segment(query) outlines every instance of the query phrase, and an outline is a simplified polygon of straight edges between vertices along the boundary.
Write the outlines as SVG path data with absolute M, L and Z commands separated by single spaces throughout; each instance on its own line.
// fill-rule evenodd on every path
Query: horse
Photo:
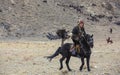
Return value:
M 84 60 L 86 57 L 87 61 L 86 59 L 87 65 L 87 70 L 90 71 L 91 71 L 89 65 L 91 53 L 91 48 L 93 48 L 94 44 L 93 33 L 92 35 L 88 34 L 87 33 L 85 37 L 82 36 L 80 39 L 81 44 L 79 45 L 81 46 L 80 49 L 80 53 L 79 53 L 72 55 L 74 54 L 70 52 L 71 46 L 74 44 L 72 43 L 66 43 L 62 45 L 62 46 L 58 48 L 54 54 L 50 56 L 47 56 L 47 60 L 48 58 L 51 62 L 52 59 L 60 54 L 62 55 L 62 56 L 59 61 L 60 61 L 60 66 L 59 70 L 61 70 L 63 67 L 63 63 L 62 63 L 66 57 L 66 64 L 68 71 L 71 71 L 71 68 L 69 67 L 69 63 L 71 56 L 76 57 L 81 58 L 81 61 L 82 63 L 79 70 L 82 71 L 84 64 Z M 78 56 L 79 54 L 79 57 Z
M 106 43 L 111 43 L 112 45 L 113 42 L 109 36 L 106 40 L 108 42 Z
M 112 34 L 113 31 L 111 27 L 109 32 Z

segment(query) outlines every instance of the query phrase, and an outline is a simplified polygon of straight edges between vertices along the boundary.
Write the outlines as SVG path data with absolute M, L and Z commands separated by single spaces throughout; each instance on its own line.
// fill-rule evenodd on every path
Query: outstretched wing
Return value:
M 56 34 L 49 33 L 45 36 L 49 39 L 52 40 L 60 39 L 64 39 L 64 40 L 69 38 L 71 36 L 67 33 L 70 32 L 65 30 L 65 29 L 60 29 L 56 31 Z
M 48 39 L 53 40 L 59 39 L 61 38 L 57 35 L 50 33 L 49 32 L 46 36 Z

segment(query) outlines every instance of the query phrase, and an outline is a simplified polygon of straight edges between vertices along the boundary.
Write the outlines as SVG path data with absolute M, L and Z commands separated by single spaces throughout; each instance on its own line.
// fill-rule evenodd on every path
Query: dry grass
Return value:
M 112 44 L 106 44 L 105 42 L 101 41 L 102 42 L 97 42 L 96 41 L 95 46 L 92 50 L 91 63 L 90 61 L 91 66 L 90 66 L 92 71 L 91 72 L 87 72 L 86 65 L 86 63 L 82 72 L 79 71 L 79 67 L 81 64 L 80 60 L 78 58 L 74 58 L 72 57 L 70 62 L 70 66 L 73 70 L 72 72 L 68 72 L 65 63 L 62 71 L 60 71 L 58 70 L 59 66 L 59 60 L 61 56 L 60 55 L 52 60 L 52 62 L 50 62 L 43 56 L 50 55 L 57 49 L 57 48 L 60 44 L 60 41 L 44 42 L 26 42 L 22 41 L 24 42 L 0 42 L 0 68 L 0 75 L 49 75 L 79 75 L 77 74 L 86 75 L 86 74 L 95 75 L 114 75 L 112 74 L 117 75 L 120 73 L 119 67 L 117 67 L 120 66 L 119 62 L 120 62 L 119 56 L 120 58 L 119 52 L 120 54 L 120 43 L 118 42 L 116 42 Z

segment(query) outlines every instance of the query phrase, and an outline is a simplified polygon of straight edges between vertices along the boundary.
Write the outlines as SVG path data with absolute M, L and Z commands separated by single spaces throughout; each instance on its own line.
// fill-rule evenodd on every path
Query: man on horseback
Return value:
M 82 21 L 78 21 L 78 25 L 73 28 L 72 33 L 72 40 L 74 43 L 74 44 L 71 49 L 70 51 L 73 52 L 71 51 L 76 50 L 77 53 L 80 53 L 80 39 L 81 41 L 80 37 L 83 36 L 87 35 L 86 34 L 84 27 L 84 22 Z

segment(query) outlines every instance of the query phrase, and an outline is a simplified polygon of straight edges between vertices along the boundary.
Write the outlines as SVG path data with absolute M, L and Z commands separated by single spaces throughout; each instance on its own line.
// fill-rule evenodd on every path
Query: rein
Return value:
M 83 36 L 83 38 L 89 47 L 90 47 L 90 46 L 86 38 Z M 80 48 L 82 48 L 84 53 L 86 54 L 88 52 L 82 47 Z M 81 42 L 80 41 L 80 43 L 81 43 Z M 82 45 L 83 45 L 83 44 L 82 43 Z
M 84 39 L 87 44 L 89 45 L 88 42 L 84 36 L 83 37 Z

